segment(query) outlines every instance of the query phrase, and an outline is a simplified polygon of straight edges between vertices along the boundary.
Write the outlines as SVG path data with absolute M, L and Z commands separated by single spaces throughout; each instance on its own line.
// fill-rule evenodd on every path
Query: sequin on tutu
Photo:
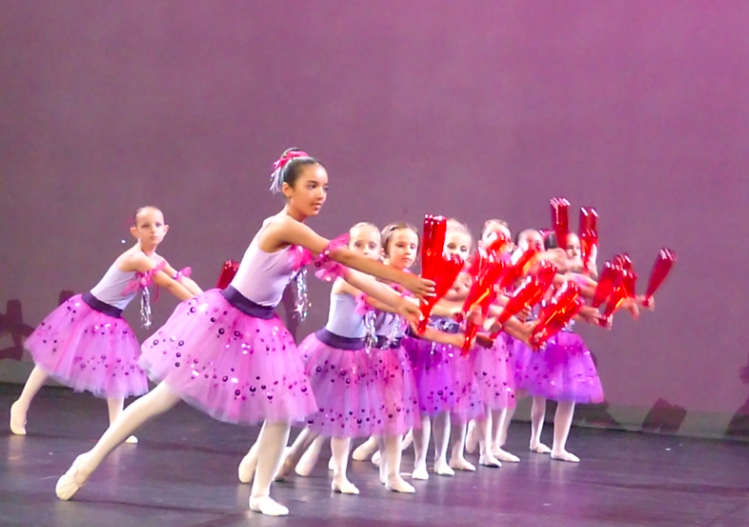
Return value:
M 462 357 L 461 350 L 448 345 L 437 343 L 414 337 L 406 337 L 403 343 L 412 365 L 417 389 L 420 412 L 429 416 L 448 411 L 460 422 L 482 415 L 482 410 L 473 371 L 473 353 Z
M 339 349 L 321 341 L 317 334 L 310 334 L 299 347 L 302 356 L 307 358 L 306 372 L 320 411 L 308 417 L 307 422 L 312 430 L 324 436 L 333 437 L 364 437 L 380 433 L 383 427 L 383 415 L 385 408 L 381 386 L 378 381 L 377 368 L 367 348 L 363 347 L 356 349 Z
M 370 352 L 376 361 L 378 374 L 382 388 L 385 408 L 383 413 L 384 425 L 383 433 L 388 436 L 403 434 L 415 427 L 420 427 L 420 416 L 418 396 L 414 375 L 407 353 L 399 342 L 395 347 L 388 347 L 383 349 L 373 348 Z
M 276 314 L 267 320 L 247 315 L 229 303 L 220 290 L 214 289 L 179 304 L 165 325 L 143 344 L 140 364 L 154 381 L 164 382 L 187 402 L 213 417 L 226 422 L 250 425 L 260 422 L 302 421 L 318 409 L 298 351 L 292 337 Z
M 84 302 L 81 295 L 75 295 L 59 306 L 43 320 L 25 342 L 24 347 L 29 350 L 36 364 L 54 379 L 78 392 L 88 391 L 99 397 L 123 398 L 145 394 L 148 390 L 147 377 L 138 365 L 140 346 L 132 330 L 125 320 L 97 311 Z
M 537 352 L 532 351 L 522 344 L 516 346 L 519 363 L 516 370 L 523 388 L 531 395 L 538 396 L 557 401 L 570 401 L 582 404 L 603 402 L 604 396 L 602 385 L 590 352 L 579 335 L 568 331 L 562 331 L 549 340 L 545 349 Z
M 481 400 L 488 408 L 496 410 L 514 407 L 516 403 L 514 374 L 513 367 L 514 363 L 511 359 L 511 339 L 502 334 L 495 340 L 495 344 L 491 348 L 475 347 L 473 351 L 475 357 L 474 370 Z

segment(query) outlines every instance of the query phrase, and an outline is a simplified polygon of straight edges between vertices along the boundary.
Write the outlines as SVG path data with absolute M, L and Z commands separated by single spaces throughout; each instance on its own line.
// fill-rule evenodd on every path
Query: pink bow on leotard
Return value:
M 186 267 L 176 272 L 173 278 L 176 281 L 180 282 L 182 277 L 189 278 L 191 275 L 192 271 L 191 267 Z
M 153 268 L 143 273 L 139 272 L 136 273 L 134 278 L 127 285 L 123 290 L 123 294 L 135 293 L 139 290 L 144 289 L 153 284 L 153 276 L 160 271 L 164 269 L 166 265 L 166 261 L 163 260 Z M 190 268 L 186 268 L 176 274 L 184 273 L 182 274 L 189 277 L 189 274 L 185 274 L 185 271 L 191 272 Z M 157 287 L 154 300 L 158 299 L 159 288 Z

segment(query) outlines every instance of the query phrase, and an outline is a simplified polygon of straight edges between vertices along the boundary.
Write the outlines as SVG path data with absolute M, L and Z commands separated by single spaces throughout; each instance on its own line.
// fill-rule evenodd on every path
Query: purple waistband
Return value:
M 365 348 L 365 338 L 344 337 L 331 332 L 324 328 L 315 332 L 316 338 L 321 342 L 333 348 L 347 350 L 357 350 Z
M 90 307 L 94 310 L 114 318 L 121 318 L 122 310 L 99 300 L 94 295 L 89 292 L 82 295 L 82 300 Z
M 267 320 L 275 318 L 274 306 L 263 306 L 256 303 L 245 297 L 237 290 L 233 286 L 229 286 L 220 292 L 231 305 L 243 313 L 252 317 Z

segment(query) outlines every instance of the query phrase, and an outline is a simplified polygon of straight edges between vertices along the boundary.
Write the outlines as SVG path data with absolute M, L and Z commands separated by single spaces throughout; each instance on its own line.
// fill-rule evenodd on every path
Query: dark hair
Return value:
M 394 233 L 400 230 L 411 230 L 416 234 L 420 244 L 420 233 L 413 225 L 405 221 L 398 222 L 395 222 L 388 225 L 381 231 L 381 247 L 385 256 L 389 256 L 388 245 Z
M 556 234 L 550 231 L 544 239 L 544 246 L 545 250 L 555 249 L 559 247 Z
M 271 176 L 271 191 L 277 194 L 281 192 L 283 183 L 286 183 L 293 188 L 304 167 L 310 165 L 317 165 L 324 166 L 317 159 L 296 147 L 292 147 L 284 151 L 280 158 L 274 165 L 274 170 Z

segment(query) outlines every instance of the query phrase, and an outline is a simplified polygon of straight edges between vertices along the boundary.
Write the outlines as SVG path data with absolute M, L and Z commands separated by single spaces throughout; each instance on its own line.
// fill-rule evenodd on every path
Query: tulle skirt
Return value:
M 318 412 L 307 417 L 307 424 L 312 430 L 322 435 L 332 437 L 367 437 L 381 432 L 383 428 L 385 407 L 382 388 L 379 379 L 377 365 L 362 339 L 346 339 L 330 333 L 324 329 L 308 336 L 300 345 L 299 349 L 306 364 L 306 373 L 319 408 Z M 333 346 L 334 344 L 345 345 L 348 349 Z
M 36 364 L 53 378 L 79 392 L 88 391 L 99 397 L 123 398 L 145 394 L 148 390 L 147 377 L 138 365 L 140 346 L 132 330 L 125 320 L 119 317 L 120 310 L 99 301 L 88 294 L 74 296 L 59 306 L 40 323 L 36 329 L 26 340 L 24 346 L 31 354 Z
M 318 409 L 297 347 L 279 317 L 267 308 L 253 304 L 230 288 L 224 292 L 214 289 L 179 304 L 167 322 L 143 344 L 140 365 L 154 381 L 164 382 L 184 400 L 216 419 L 231 423 L 251 425 L 260 422 L 302 421 Z M 242 305 L 249 303 L 262 311 L 261 315 L 269 318 L 250 315 Z

